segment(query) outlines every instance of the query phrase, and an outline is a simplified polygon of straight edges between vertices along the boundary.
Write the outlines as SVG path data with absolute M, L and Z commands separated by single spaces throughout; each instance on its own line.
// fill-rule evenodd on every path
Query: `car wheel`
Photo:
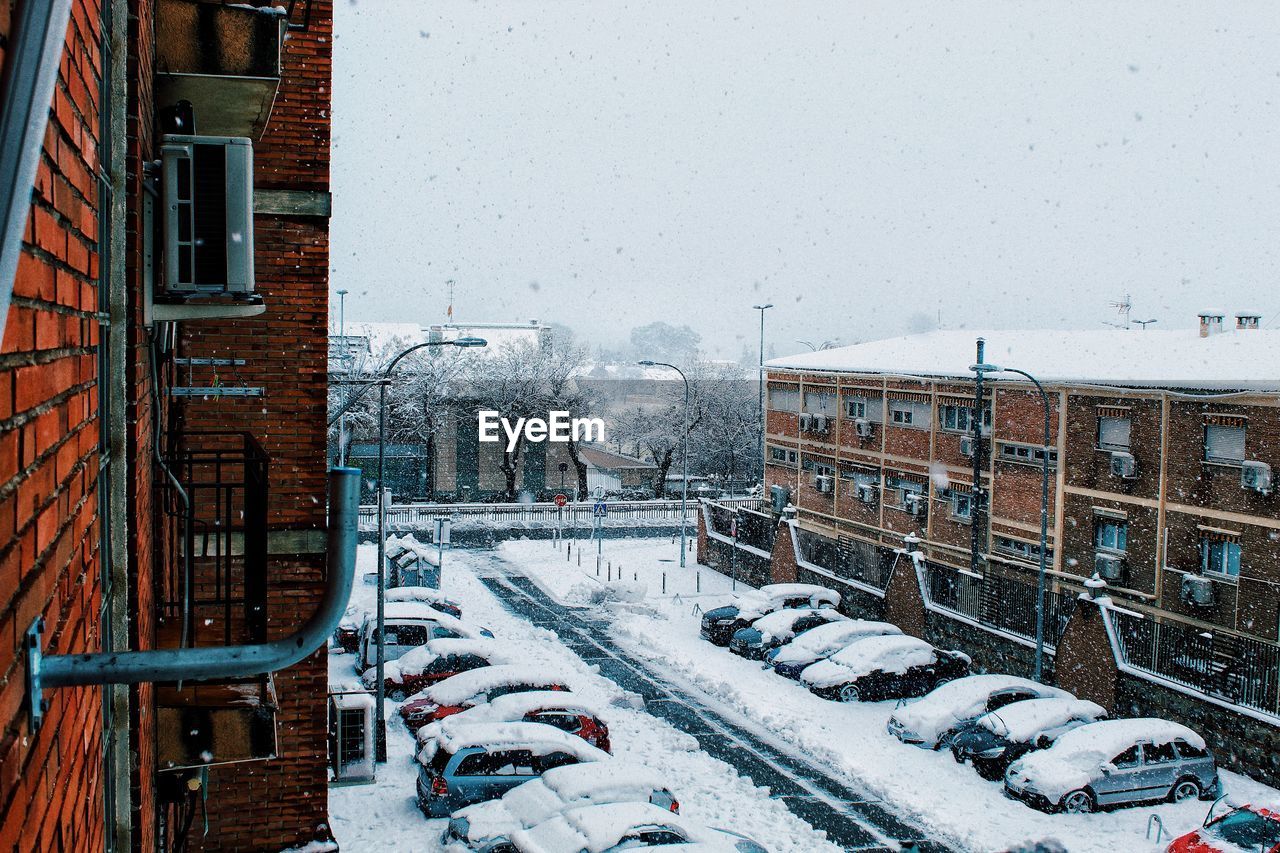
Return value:
M 853 684 L 847 684 L 840 688 L 839 695 L 840 702 L 851 703 L 861 701 L 861 695 L 857 686 Z
M 936 679 L 933 684 L 931 691 L 936 689 L 941 686 L 955 679 L 949 676 L 943 676 Z
M 960 764 L 964 764 L 966 760 L 958 748 L 952 746 L 950 750 L 954 760 Z M 977 759 L 975 759 L 975 768 L 977 765 Z
M 1063 812 L 1070 814 L 1085 814 L 1094 812 L 1095 804 L 1092 796 L 1086 789 L 1079 789 L 1069 793 L 1063 797 L 1061 803 Z
M 1170 801 L 1175 802 L 1181 802 L 1193 799 L 1198 799 L 1202 793 L 1202 789 L 1198 782 L 1192 779 L 1182 779 L 1177 782 L 1171 790 L 1169 797 Z
M 402 702 L 407 697 L 405 692 L 402 688 L 394 687 L 386 693 L 388 699 L 397 702 Z
M 933 748 L 936 752 L 944 748 L 949 748 L 957 734 L 956 729 L 948 729 L 941 734 L 938 739 Z

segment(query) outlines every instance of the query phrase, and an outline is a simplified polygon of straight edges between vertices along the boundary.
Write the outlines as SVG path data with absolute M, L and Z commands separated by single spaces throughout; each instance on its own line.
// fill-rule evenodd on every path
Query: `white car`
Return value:
M 813 664 L 802 671 L 801 680 L 815 695 L 844 702 L 875 701 L 924 695 L 939 685 L 968 674 L 970 659 L 962 652 L 941 650 L 918 638 L 904 635 L 864 637 L 826 659 Z
M 950 740 L 952 754 L 958 762 L 971 761 L 980 776 L 991 781 L 999 781 L 1013 762 L 1034 750 L 1046 748 L 1066 732 L 1107 718 L 1107 712 L 1102 706 L 1086 700 L 1057 698 L 1038 698 L 1014 702 L 985 714 L 965 725 Z
M 718 646 L 728 646 L 734 632 L 749 625 L 761 616 L 786 608 L 837 608 L 842 600 L 840 594 L 831 589 L 811 584 L 790 583 L 767 585 L 735 597 L 733 601 L 723 606 L 707 610 L 701 618 L 700 635 Z
M 898 627 L 886 622 L 856 619 L 833 622 L 810 629 L 797 636 L 790 642 L 768 652 L 764 658 L 779 675 L 798 680 L 801 672 L 810 665 L 826 658 L 862 638 L 872 636 L 897 635 L 902 633 Z
M 795 637 L 812 629 L 832 622 L 849 621 L 848 617 L 833 608 L 805 608 L 787 608 L 762 616 L 750 625 L 735 632 L 731 639 L 729 647 L 731 652 L 752 659 L 760 659 L 766 652 L 791 640 Z
M 486 853 L 509 841 L 511 834 L 518 830 L 530 828 L 570 808 L 624 802 L 650 803 L 667 812 L 678 813 L 679 804 L 660 774 L 648 767 L 615 761 L 583 763 L 554 768 L 545 772 L 539 778 L 509 790 L 499 799 L 468 806 L 453 813 L 442 839 L 445 844 Z
M 447 614 L 422 601 L 388 602 L 384 606 L 384 662 L 398 659 L 411 649 L 418 647 L 433 639 L 446 638 L 477 638 L 494 636 L 486 629 Z M 360 629 L 356 670 L 361 674 L 376 663 L 377 635 L 377 622 L 375 614 L 367 614 Z
M 768 853 L 761 845 L 740 835 L 721 829 L 710 828 L 649 803 L 617 803 L 569 809 L 531 828 L 513 832 L 510 845 L 519 853 L 595 853 L 696 844 L 709 845 L 704 849 L 734 853 Z
M 1041 698 L 1075 698 L 1066 691 L 1017 676 L 993 673 L 972 675 L 944 684 L 917 701 L 895 711 L 887 723 L 888 731 L 903 742 L 924 748 L 937 749 L 948 745 L 949 740 L 960 728 L 983 714 L 1022 700 Z

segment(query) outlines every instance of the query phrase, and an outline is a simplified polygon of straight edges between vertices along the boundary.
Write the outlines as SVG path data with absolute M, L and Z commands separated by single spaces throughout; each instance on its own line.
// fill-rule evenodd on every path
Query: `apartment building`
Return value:
M 854 596 L 878 596 L 888 608 L 890 567 L 909 534 L 924 557 L 920 586 L 929 606 L 1027 646 L 1034 633 L 1044 461 L 1048 454 L 1046 639 L 1050 652 L 1069 622 L 1086 580 L 1097 574 L 1115 607 L 1109 611 L 1119 660 L 1194 697 L 1268 720 L 1280 725 L 1280 507 L 1272 472 L 1280 461 L 1280 332 L 1262 330 L 1259 315 L 1208 312 L 1192 330 L 934 332 L 774 360 L 767 365 L 766 484 L 795 507 L 794 533 L 801 562 Z M 1045 404 L 1035 386 L 1018 373 L 987 373 L 979 408 L 973 366 L 978 337 L 985 338 L 985 363 L 1025 371 L 1040 380 L 1047 398 L 1050 439 L 1044 446 Z
M 17 1 L 0 18 L 4 124 L 27 135 L 5 141 L 5 160 L 20 151 L 35 154 L 33 179 L 0 186 L 21 216 L 0 233 L 0 289 L 12 288 L 0 358 L 0 562 L 7 577 L 0 600 L 4 702 L 0 726 L 0 846 L 9 849 L 280 849 L 328 838 L 324 651 L 273 675 L 221 681 L 32 690 L 30 647 L 48 654 L 254 643 L 286 636 L 319 602 L 325 583 L 325 444 L 331 5 L 327 0 L 229 4 L 191 0 L 78 0 L 49 3 Z

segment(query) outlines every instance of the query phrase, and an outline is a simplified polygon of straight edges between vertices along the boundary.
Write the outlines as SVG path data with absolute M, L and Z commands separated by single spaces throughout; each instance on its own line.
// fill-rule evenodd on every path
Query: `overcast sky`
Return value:
M 767 333 L 779 356 L 805 349 L 797 340 L 882 338 L 927 326 L 1094 328 L 1117 317 L 1109 303 L 1132 293 L 1135 319 L 1159 318 L 1161 328 L 1191 326 L 1196 311 L 1250 309 L 1280 316 L 1280 118 L 1280 18 L 1273 3 L 1067 2 L 1040 3 L 768 2 L 472 2 L 468 0 L 335 0 L 333 289 L 348 288 L 347 318 L 428 322 L 444 320 L 447 279 L 456 280 L 455 317 L 461 321 L 539 319 L 566 324 L 591 341 L 624 339 L 632 327 L 660 319 L 694 326 L 712 354 L 734 358 L 757 341 L 755 302 L 772 301 Z

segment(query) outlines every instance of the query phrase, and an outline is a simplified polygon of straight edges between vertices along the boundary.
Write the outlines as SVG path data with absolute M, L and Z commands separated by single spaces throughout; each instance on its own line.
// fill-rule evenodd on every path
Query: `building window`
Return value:
M 785 448 L 774 446 L 769 446 L 770 462 L 776 464 L 795 466 L 798 460 L 798 456 L 797 451 Z
M 846 397 L 845 402 L 847 416 L 852 419 L 859 418 L 868 419 L 868 406 L 869 402 L 867 398 L 859 397 Z
M 1043 466 L 1044 458 L 1044 450 L 1041 446 L 999 442 L 999 456 L 1002 461 L 1039 466 Z M 1049 452 L 1050 468 L 1056 468 L 1057 462 L 1057 451 L 1052 448 Z
M 1039 543 L 1032 543 L 1005 537 L 995 537 L 995 550 L 1008 554 L 1024 558 L 1033 561 L 1039 561 L 1040 551 Z M 1046 553 L 1046 560 L 1053 561 L 1053 549 L 1049 548 Z
M 774 411 L 795 412 L 800 411 L 800 393 L 798 389 L 792 388 L 770 387 L 769 392 L 769 408 Z
M 890 420 L 893 425 L 919 429 L 928 429 L 930 413 L 930 406 L 925 403 L 919 403 L 904 401 L 890 401 Z
M 813 414 L 827 414 L 834 417 L 836 409 L 836 395 L 832 392 L 823 392 L 809 391 L 804 394 L 804 411 Z
M 1241 548 L 1238 542 L 1226 540 L 1205 538 L 1201 540 L 1201 568 L 1204 573 L 1220 575 L 1236 579 L 1240 575 L 1241 553 Z
M 1246 429 L 1242 426 L 1232 426 L 1208 423 L 1205 427 L 1205 461 L 1238 466 L 1245 458 L 1245 449 Z
M 879 487 L 880 481 L 879 473 L 875 472 L 857 469 L 844 469 L 840 475 L 842 479 L 853 482 L 855 487 L 860 486 Z
M 1131 446 L 1131 422 L 1129 418 L 1115 417 L 1098 417 L 1098 447 L 1103 450 L 1120 451 L 1129 451 Z
M 939 418 L 940 426 L 943 430 L 965 433 L 972 433 L 973 426 L 972 422 L 973 412 L 973 406 L 951 405 L 944 405 L 939 408 Z M 983 407 L 983 424 L 984 430 L 989 430 L 991 423 L 991 411 L 989 407 Z
M 924 486 L 917 482 L 890 476 L 885 478 L 886 498 L 886 505 L 899 509 L 909 509 L 907 497 L 908 494 L 923 494 Z
M 835 467 L 829 464 L 817 462 L 807 463 L 806 467 L 814 472 L 815 476 L 829 476 L 834 477 L 835 473 Z
M 1124 553 L 1127 549 L 1127 522 L 1104 518 L 1098 518 L 1095 522 L 1095 529 L 1094 544 L 1099 549 Z
M 973 498 L 971 492 L 950 491 L 951 515 L 953 519 L 968 521 L 972 519 L 972 512 Z

